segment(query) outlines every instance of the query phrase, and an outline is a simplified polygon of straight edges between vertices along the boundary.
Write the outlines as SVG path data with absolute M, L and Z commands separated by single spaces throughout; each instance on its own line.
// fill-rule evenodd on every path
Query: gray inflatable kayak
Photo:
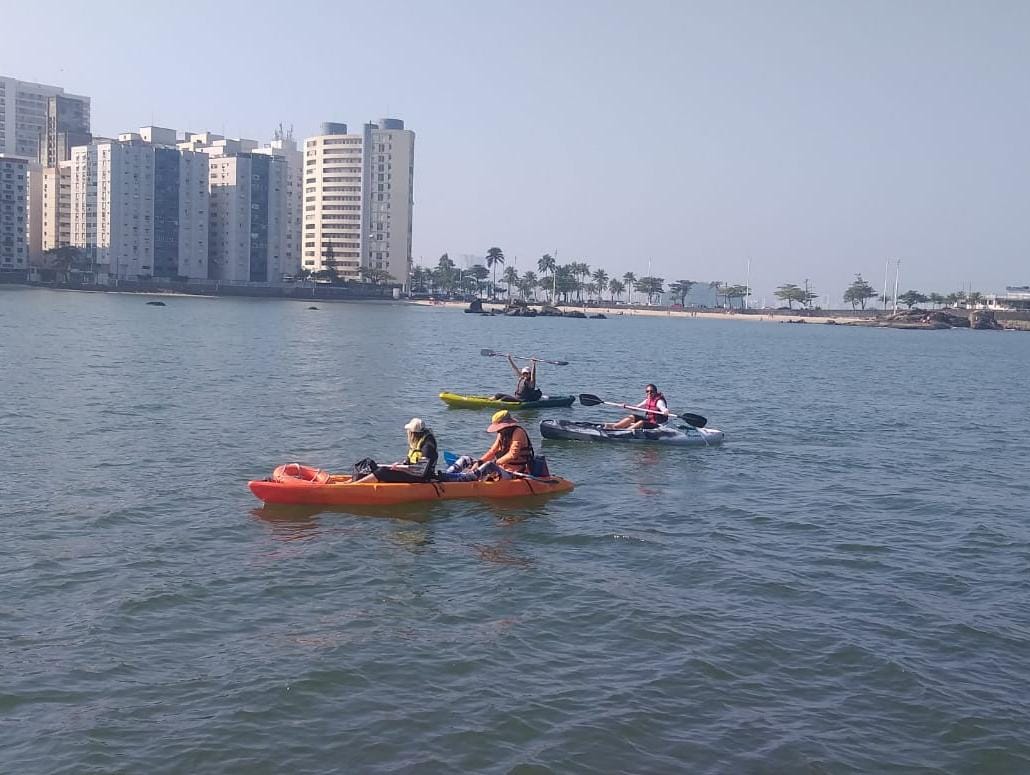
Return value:
M 664 425 L 655 429 L 615 430 L 604 429 L 603 424 L 555 419 L 541 421 L 540 430 L 544 439 L 556 439 L 611 442 L 652 443 L 675 446 L 692 446 L 703 447 L 721 444 L 725 438 L 723 432 L 713 428 L 696 428 L 686 425 Z

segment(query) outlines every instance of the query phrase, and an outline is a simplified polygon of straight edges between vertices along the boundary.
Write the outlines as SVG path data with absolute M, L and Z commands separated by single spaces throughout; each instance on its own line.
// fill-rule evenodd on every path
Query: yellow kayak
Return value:
M 513 410 L 571 406 L 576 400 L 574 395 L 562 396 L 542 396 L 539 400 L 516 402 L 495 399 L 489 396 L 467 395 L 462 395 L 450 392 L 441 392 L 438 397 L 451 407 L 470 408 L 505 408 Z

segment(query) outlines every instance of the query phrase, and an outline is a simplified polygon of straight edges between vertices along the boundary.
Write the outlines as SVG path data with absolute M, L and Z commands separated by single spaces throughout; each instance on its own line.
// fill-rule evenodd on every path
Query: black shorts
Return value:
M 376 480 L 383 483 L 419 483 L 429 481 L 431 476 L 418 475 L 402 469 L 394 469 L 384 466 L 379 466 L 374 473 Z

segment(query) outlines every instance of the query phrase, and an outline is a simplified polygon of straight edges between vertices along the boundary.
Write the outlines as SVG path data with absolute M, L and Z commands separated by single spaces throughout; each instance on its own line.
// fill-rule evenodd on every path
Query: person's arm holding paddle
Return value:
M 514 359 L 511 354 L 507 354 L 507 359 L 517 378 L 519 377 L 521 372 Z

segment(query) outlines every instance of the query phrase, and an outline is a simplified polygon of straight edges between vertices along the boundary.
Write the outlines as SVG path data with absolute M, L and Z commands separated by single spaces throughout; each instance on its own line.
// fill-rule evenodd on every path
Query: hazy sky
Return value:
M 292 124 L 299 138 L 314 133 L 323 119 L 358 126 L 369 118 L 400 117 L 416 132 L 414 257 L 429 265 L 441 255 L 481 254 L 496 244 L 524 270 L 544 252 L 606 268 L 612 274 L 647 271 L 669 279 L 744 281 L 748 257 L 756 303 L 783 282 L 810 283 L 836 302 L 856 271 L 880 288 L 886 260 L 901 259 L 901 287 L 948 292 L 963 286 L 990 292 L 1030 279 L 1030 2 L 536 2 L 308 2 L 128 3 L 103 0 L 58 4 L 0 0 L 0 74 L 51 83 L 92 96 L 94 132 L 107 135 L 151 124 L 267 140 L 277 123 Z

